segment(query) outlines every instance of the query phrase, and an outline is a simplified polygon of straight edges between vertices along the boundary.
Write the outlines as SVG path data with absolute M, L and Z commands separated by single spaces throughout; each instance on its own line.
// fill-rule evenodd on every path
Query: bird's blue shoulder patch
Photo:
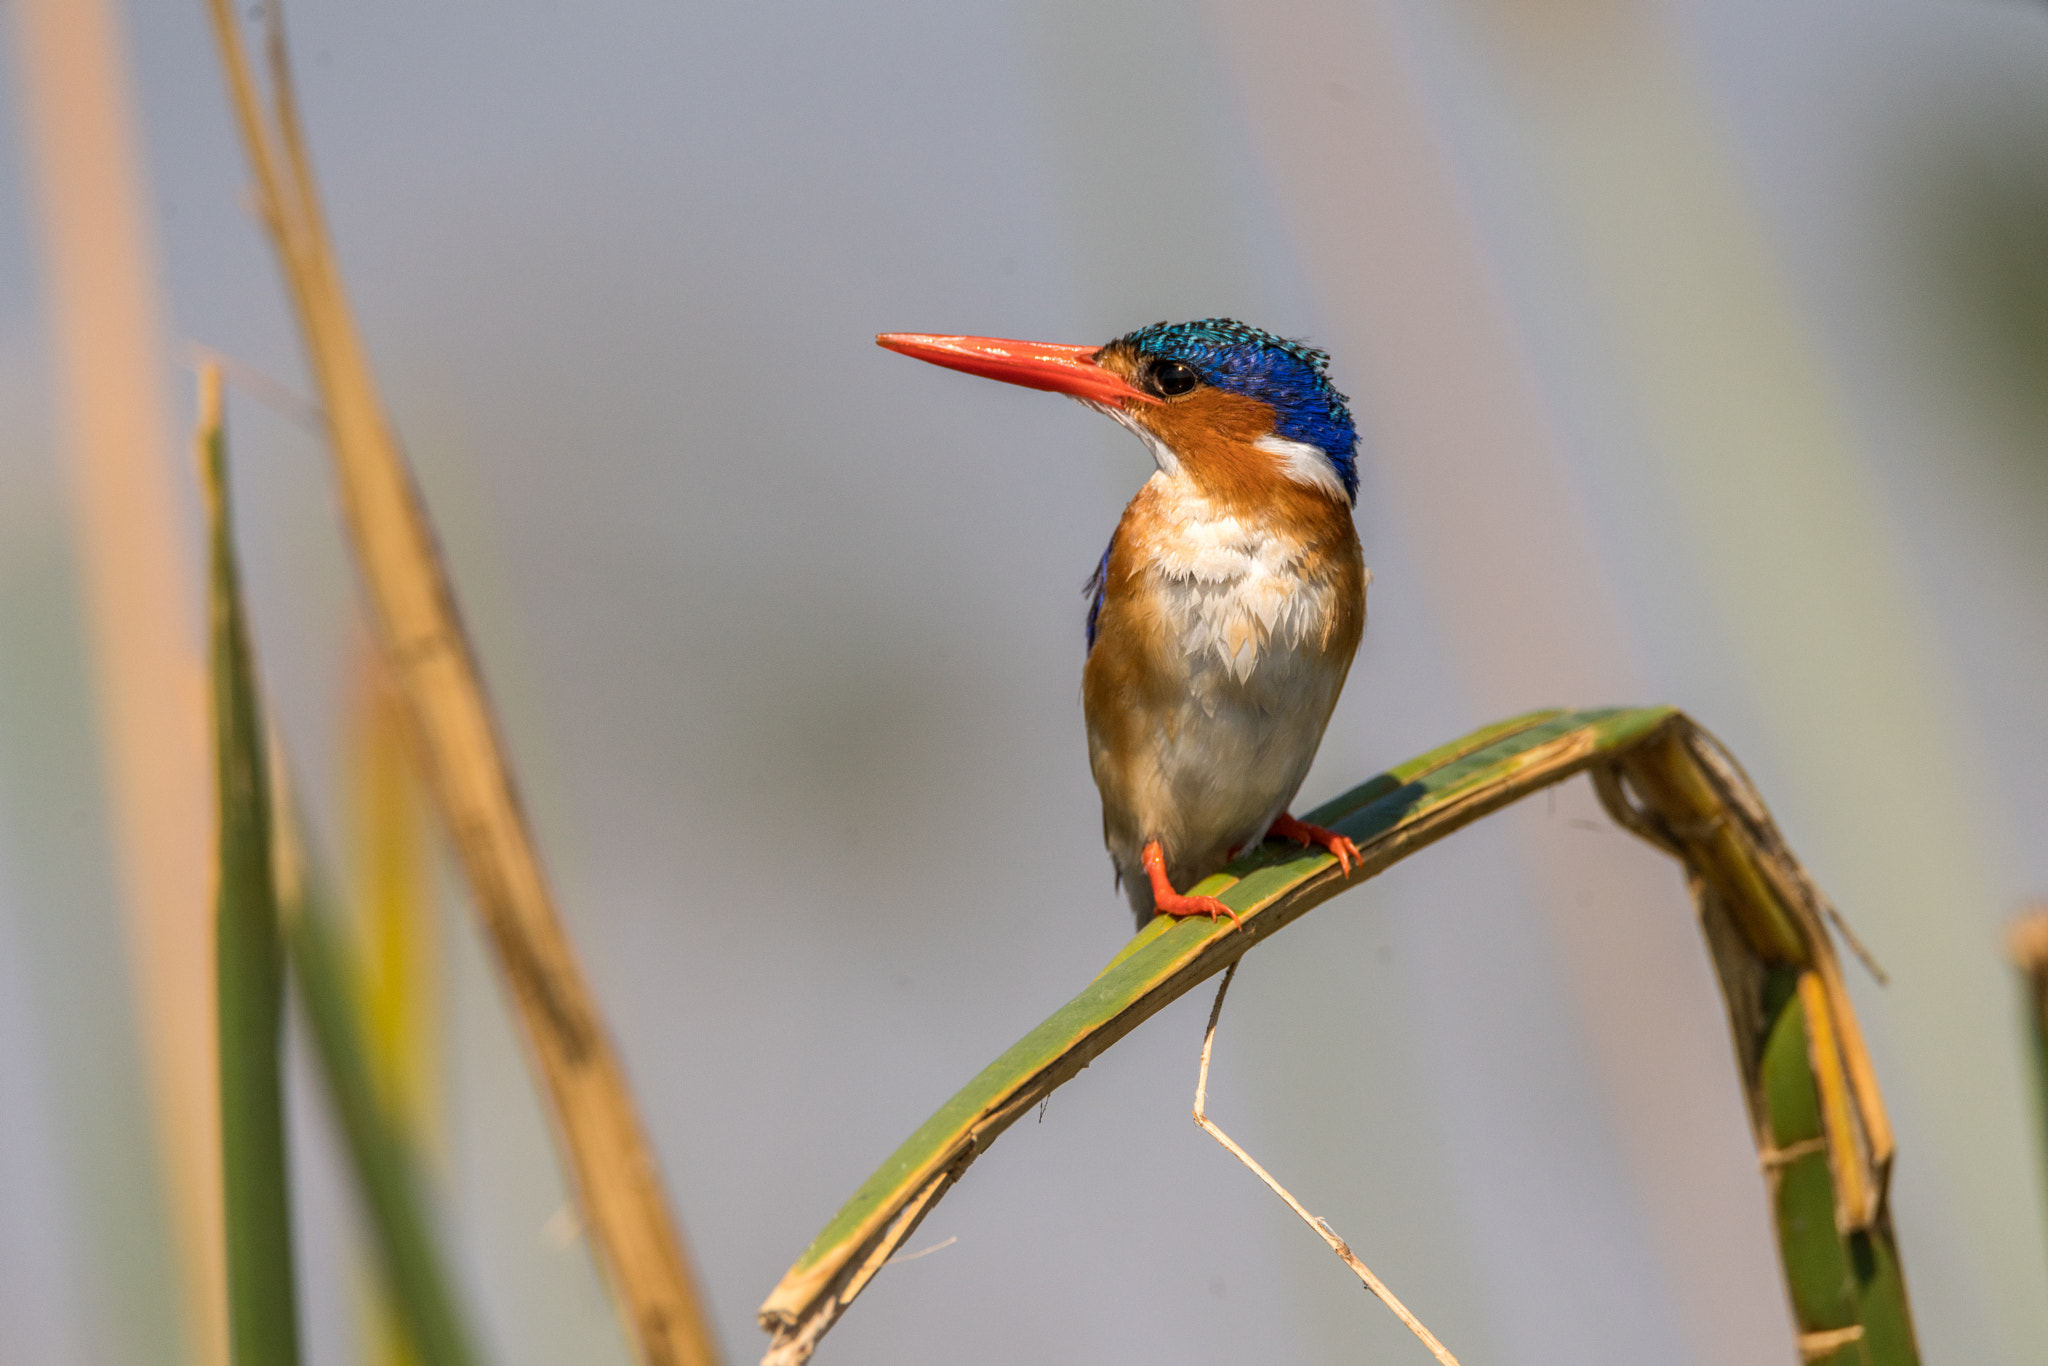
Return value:
M 1346 398 L 1327 377 L 1328 353 L 1226 317 L 1174 324 L 1160 323 L 1134 331 L 1109 344 L 1141 354 L 1182 361 L 1214 387 L 1259 399 L 1275 409 L 1275 434 L 1283 439 L 1313 445 L 1323 451 L 1337 473 L 1349 500 L 1355 504 L 1358 484 L 1356 465 L 1357 434 Z
M 1085 635 L 1086 645 L 1084 656 L 1091 652 L 1097 636 L 1099 620 L 1106 592 L 1107 572 L 1111 553 L 1114 547 L 1114 534 L 1095 570 L 1084 586 L 1084 593 L 1090 597 L 1090 605 L 1086 616 Z

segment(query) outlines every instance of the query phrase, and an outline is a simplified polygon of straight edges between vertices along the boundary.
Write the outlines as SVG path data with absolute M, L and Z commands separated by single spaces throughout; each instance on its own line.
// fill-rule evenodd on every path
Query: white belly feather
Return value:
M 1264 656 L 1285 673 L 1289 656 L 1297 654 L 1305 641 L 1322 639 L 1334 607 L 1332 585 L 1326 580 L 1307 580 L 1300 575 L 1301 547 L 1266 530 L 1246 526 L 1233 516 L 1224 515 L 1183 523 L 1179 535 L 1150 550 L 1152 587 L 1172 622 L 1181 653 L 1198 666 L 1214 664 L 1239 684 L 1248 684 Z
M 1147 752 L 1130 757 L 1117 793 L 1104 784 L 1104 801 L 1128 805 L 1105 825 L 1131 833 L 1121 840 L 1112 835 L 1112 852 L 1128 881 L 1135 875 L 1138 847 L 1118 848 L 1129 839 L 1162 838 L 1175 865 L 1213 867 L 1227 852 L 1256 842 L 1295 795 L 1309 770 L 1350 662 L 1327 649 L 1338 588 L 1327 574 L 1306 575 L 1302 544 L 1270 528 L 1245 524 L 1180 482 L 1158 474 L 1168 509 L 1141 547 L 1142 582 L 1133 587 L 1155 607 L 1165 626 L 1159 664 L 1182 680 L 1164 714 L 1146 717 Z M 1149 901 L 1149 893 L 1133 886 L 1134 899 Z

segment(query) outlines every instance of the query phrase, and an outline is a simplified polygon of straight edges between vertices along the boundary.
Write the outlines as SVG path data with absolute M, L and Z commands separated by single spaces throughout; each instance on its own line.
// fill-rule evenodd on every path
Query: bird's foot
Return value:
M 1226 914 L 1237 928 L 1242 928 L 1242 921 L 1236 912 L 1213 896 L 1185 896 L 1174 890 L 1167 876 L 1162 848 L 1158 840 L 1147 842 L 1142 851 L 1141 858 L 1152 888 L 1156 914 L 1177 918 L 1206 914 L 1213 920 Z
M 1269 837 L 1293 841 L 1308 846 L 1320 846 L 1336 857 L 1346 877 L 1350 876 L 1353 860 L 1362 861 L 1362 855 L 1352 840 L 1331 830 L 1300 821 L 1283 811 L 1274 821 L 1268 831 Z

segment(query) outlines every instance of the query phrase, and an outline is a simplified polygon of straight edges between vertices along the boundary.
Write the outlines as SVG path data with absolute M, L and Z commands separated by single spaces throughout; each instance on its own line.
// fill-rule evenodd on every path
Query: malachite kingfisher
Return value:
M 1137 434 L 1158 466 L 1127 507 L 1088 585 L 1082 694 L 1091 769 L 1102 798 L 1105 843 L 1141 928 L 1153 916 L 1236 915 L 1214 897 L 1182 893 L 1267 836 L 1327 848 L 1348 874 L 1359 850 L 1343 835 L 1299 821 L 1287 812 L 1312 763 L 1362 638 L 1369 576 L 1354 526 L 1357 438 L 1347 401 L 1327 376 L 1327 353 L 1226 318 L 1144 327 L 1101 346 L 1055 345 L 979 337 L 883 333 L 881 346 L 945 367 L 1076 398 Z

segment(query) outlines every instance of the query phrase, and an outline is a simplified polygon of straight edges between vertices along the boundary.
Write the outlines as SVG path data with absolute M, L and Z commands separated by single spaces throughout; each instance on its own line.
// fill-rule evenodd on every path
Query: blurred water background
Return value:
M 1752 0 L 1261 0 L 739 6 L 294 0 L 288 14 L 313 149 L 366 334 L 452 560 L 569 923 L 613 1020 L 735 1362 L 758 1353 L 752 1309 L 843 1198 L 939 1101 L 1086 980 L 1125 939 L 1080 736 L 1081 584 L 1149 461 L 1135 441 L 1071 404 L 910 364 L 871 346 L 879 329 L 1099 341 L 1151 321 L 1227 314 L 1328 346 L 1366 437 L 1358 523 L 1375 576 L 1367 641 L 1304 795 L 1312 803 L 1481 722 L 1546 704 L 1679 703 L 1745 761 L 1801 854 L 1893 974 L 1856 990 L 1901 1137 L 1893 1205 L 1926 1359 L 2019 1366 L 2048 1345 L 2041 1164 L 2000 924 L 2048 872 L 2048 12 L 1989 0 L 1775 6 Z M 1211 1112 L 1347 1239 L 1468 1364 L 1796 1360 L 1719 1005 L 1675 866 L 1611 827 L 1581 783 L 1479 826 L 1323 910 L 1246 960 L 1220 1038 Z M 134 990 L 100 688 L 54 265 L 66 250 L 33 69 L 49 0 L 12 0 L 0 169 L 0 1363 L 144 1363 L 190 1358 L 176 1192 L 162 1177 L 151 1018 Z M 912 1242 L 959 1241 L 882 1276 L 823 1348 L 829 1361 L 1413 1361 L 1423 1354 L 1316 1241 L 1187 1119 L 1206 995 L 1196 992 L 1104 1057 L 980 1163 Z M 196 0 L 117 6 L 152 307 L 142 366 L 171 398 L 148 430 L 185 572 L 157 576 L 195 648 L 198 533 L 183 435 L 195 345 L 303 394 L 308 389 Z M 503 1002 L 453 883 L 445 889 L 445 1196 L 461 1266 L 497 1363 L 628 1359 L 579 1240 Z M 322 450 L 301 419 L 241 388 L 229 432 L 261 659 L 315 817 L 340 841 L 356 605 Z M 357 1232 L 320 1098 L 301 1084 L 292 1110 L 311 1361 L 358 1360 Z

